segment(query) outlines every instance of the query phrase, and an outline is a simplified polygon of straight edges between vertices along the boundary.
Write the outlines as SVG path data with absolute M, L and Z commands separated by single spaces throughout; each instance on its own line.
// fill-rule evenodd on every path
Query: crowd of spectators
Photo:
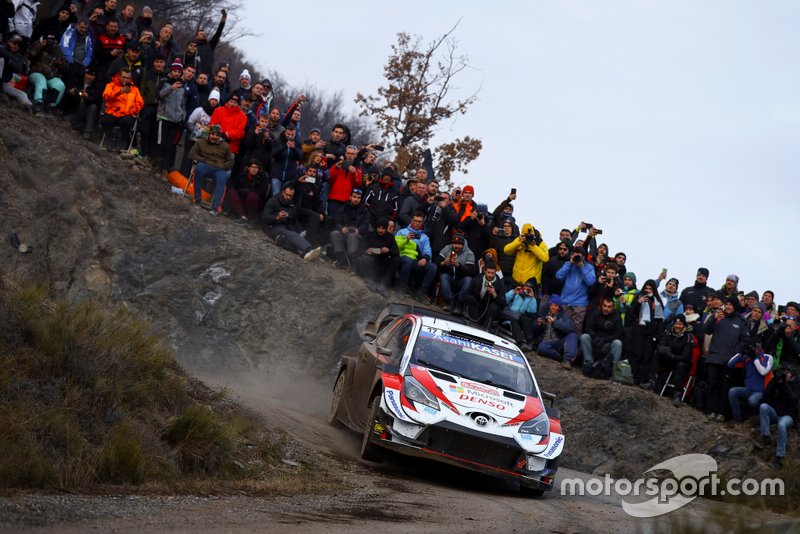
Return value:
M 669 388 L 676 408 L 687 402 L 708 414 L 709 421 L 741 420 L 749 414 L 760 416 L 759 448 L 770 444 L 770 425 L 777 424 L 776 468 L 786 454 L 787 430 L 797 423 L 800 394 L 796 372 L 800 349 L 799 304 L 776 305 L 773 292 L 740 291 L 738 276 L 730 274 L 718 290 L 708 286 L 709 269 L 699 268 L 693 284 L 679 292 L 679 281 L 664 271 L 640 284 L 622 251 L 612 256 L 607 245 L 598 241 L 603 232 L 588 222 L 561 231 L 551 248 L 531 223 L 518 224 L 514 216 L 515 189 L 493 210 L 478 202 L 472 185 L 445 190 L 426 164 L 405 180 L 391 161 L 380 161 L 380 144 L 354 145 L 347 125 L 335 124 L 329 133 L 314 127 L 303 133 L 302 114 L 305 98 L 301 95 L 284 110 L 274 106 L 270 81 L 254 81 L 246 69 L 232 85 L 229 65 L 215 65 L 214 55 L 227 19 L 224 11 L 212 37 L 199 29 L 187 43 L 175 43 L 172 23 L 153 27 L 153 13 L 145 6 L 137 17 L 131 3 L 117 11 L 117 0 L 106 0 L 82 11 L 70 1 L 35 25 L 3 29 L 0 58 L 3 92 L 36 113 L 60 114 L 89 140 L 104 133 L 109 150 L 127 149 L 133 140 L 139 157 L 148 158 L 159 173 L 177 170 L 194 179 L 194 203 L 202 208 L 202 189 L 213 191 L 209 213 L 225 213 L 261 229 L 280 246 L 312 262 L 326 250 L 334 266 L 362 275 L 368 288 L 388 298 L 390 289 L 491 329 L 506 329 L 525 353 L 559 360 L 566 371 L 578 367 L 587 376 L 607 380 L 622 362 L 628 362 L 632 384 L 660 393 Z

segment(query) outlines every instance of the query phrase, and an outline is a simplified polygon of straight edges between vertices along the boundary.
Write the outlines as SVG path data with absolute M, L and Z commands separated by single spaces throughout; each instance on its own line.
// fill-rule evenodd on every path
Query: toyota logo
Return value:
M 477 425 L 480 426 L 485 426 L 487 425 L 489 421 L 487 417 L 482 415 L 478 415 L 474 420 Z

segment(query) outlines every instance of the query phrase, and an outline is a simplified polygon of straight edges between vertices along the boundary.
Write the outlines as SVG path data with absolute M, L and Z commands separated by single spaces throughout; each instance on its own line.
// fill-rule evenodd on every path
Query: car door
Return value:
M 369 412 L 369 403 L 373 387 L 380 371 L 378 367 L 384 363 L 391 361 L 398 364 L 410 337 L 414 322 L 409 318 L 398 318 L 381 332 L 372 343 L 362 343 L 354 375 L 354 414 L 359 426 L 363 426 Z M 378 354 L 378 347 L 391 351 L 390 355 Z

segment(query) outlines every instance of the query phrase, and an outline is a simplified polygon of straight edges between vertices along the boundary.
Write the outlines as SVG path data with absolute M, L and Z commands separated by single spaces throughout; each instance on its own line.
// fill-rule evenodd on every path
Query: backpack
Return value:
M 587 374 L 592 378 L 601 379 L 605 380 L 611 378 L 614 365 L 612 356 L 609 352 L 604 354 L 599 360 L 594 361 Z
M 15 7 L 15 11 L 13 16 L 9 18 L 9 32 L 15 32 L 21 36 L 30 39 L 32 35 L 37 13 L 39 2 L 31 0 L 13 0 Z
M 613 366 L 611 377 L 611 381 L 625 385 L 633 385 L 634 383 L 632 372 L 629 362 L 626 360 L 621 360 Z

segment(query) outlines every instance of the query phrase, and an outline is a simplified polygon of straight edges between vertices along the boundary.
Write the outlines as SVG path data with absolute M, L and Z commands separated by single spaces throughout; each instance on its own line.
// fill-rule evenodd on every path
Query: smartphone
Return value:
M 517 190 L 516 188 L 511 188 L 511 195 L 516 194 Z
M 667 268 L 662 268 L 662 273 L 665 277 L 666 276 L 668 271 Z

